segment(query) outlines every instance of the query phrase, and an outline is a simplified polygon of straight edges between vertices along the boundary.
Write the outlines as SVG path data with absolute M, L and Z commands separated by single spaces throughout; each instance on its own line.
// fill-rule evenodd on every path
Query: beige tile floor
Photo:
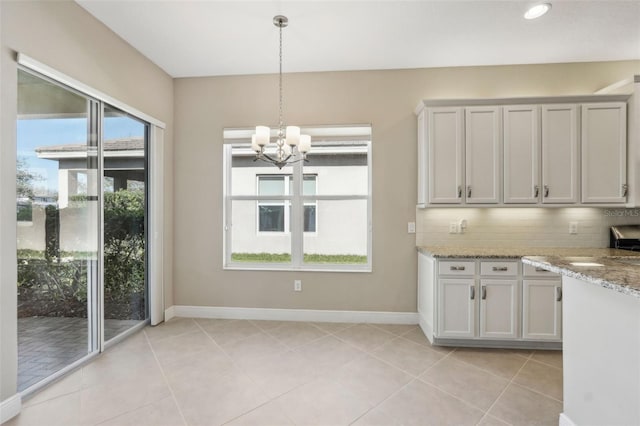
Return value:
M 148 327 L 25 402 L 22 414 L 8 422 L 8 426 L 104 425 L 159 426 L 190 425 L 491 425 L 557 425 L 562 406 L 562 356 L 560 352 L 465 349 L 431 347 L 418 326 L 287 322 L 177 318 L 156 327 Z

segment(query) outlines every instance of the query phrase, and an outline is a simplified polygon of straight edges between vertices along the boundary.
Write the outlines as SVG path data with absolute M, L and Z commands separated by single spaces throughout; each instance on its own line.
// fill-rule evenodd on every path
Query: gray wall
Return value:
M 172 256 L 173 178 L 173 81 L 169 76 L 72 1 L 0 1 L 0 109 L 1 113 L 0 170 L 1 179 L 0 192 L 0 316 L 0 401 L 15 395 L 17 374 L 16 319 L 15 165 L 16 91 L 17 83 L 16 52 L 21 52 L 166 123 L 165 181 L 167 186 L 165 193 L 165 234 L 166 260 L 165 281 L 168 306 L 172 305 Z
M 413 111 L 420 100 L 431 98 L 503 97 L 587 94 L 639 72 L 640 62 L 623 62 L 452 68 L 351 72 L 303 73 L 285 75 L 285 119 L 289 124 L 308 125 L 372 123 L 373 193 L 373 273 L 257 272 L 222 270 L 222 159 L 223 127 L 249 127 L 259 123 L 274 124 L 277 120 L 277 75 L 240 76 L 175 79 L 175 240 L 174 295 L 176 305 L 392 311 L 416 311 L 416 237 L 407 233 L 407 222 L 416 220 L 416 119 Z M 189 201 L 195 188 L 204 188 L 199 192 L 200 206 L 195 210 Z M 303 279 L 303 293 L 293 293 L 293 279 Z

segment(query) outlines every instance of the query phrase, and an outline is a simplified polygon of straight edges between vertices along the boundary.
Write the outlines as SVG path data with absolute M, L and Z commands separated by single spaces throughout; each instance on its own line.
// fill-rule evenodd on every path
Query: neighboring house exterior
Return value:
M 96 247 L 98 234 L 95 219 L 97 215 L 97 197 L 89 197 L 85 200 L 74 202 L 73 195 L 81 195 L 97 194 L 95 175 L 98 169 L 93 168 L 88 170 L 88 150 L 86 144 L 66 144 L 62 145 L 37 147 L 35 151 L 38 158 L 58 161 L 58 197 L 36 193 L 32 200 L 18 199 L 18 209 L 25 208 L 30 203 L 31 211 L 30 220 L 18 220 L 17 241 L 18 249 L 27 249 L 41 251 L 45 249 L 44 235 L 46 217 L 45 208 L 50 205 L 57 205 L 59 212 L 59 234 L 60 250 L 64 252 L 89 251 Z M 103 183 L 105 191 L 115 191 L 133 186 L 143 188 L 145 180 L 145 154 L 144 139 L 140 138 L 134 138 L 107 140 L 103 144 L 104 158 L 104 176 Z M 96 231 L 85 234 L 82 240 L 78 240 L 78 226 Z M 80 208 L 76 208 L 77 203 L 82 203 Z
M 305 254 L 341 255 L 367 256 L 367 201 L 360 199 L 339 199 L 345 197 L 368 194 L 368 164 L 366 143 L 352 143 L 315 146 L 303 167 L 303 221 L 304 233 L 303 242 Z M 233 195 L 258 196 L 258 200 L 234 200 L 232 210 L 232 253 L 291 253 L 291 201 L 283 198 L 293 195 L 293 167 L 286 167 L 281 170 L 271 164 L 254 161 L 255 155 L 249 149 L 234 149 L 231 180 Z M 336 199 L 315 199 L 317 197 L 330 196 Z M 269 196 L 281 197 L 269 200 Z

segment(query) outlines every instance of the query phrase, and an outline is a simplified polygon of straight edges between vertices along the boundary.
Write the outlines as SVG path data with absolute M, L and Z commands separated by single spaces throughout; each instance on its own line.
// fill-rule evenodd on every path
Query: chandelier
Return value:
M 282 56 L 282 29 L 288 25 L 288 18 L 282 15 L 278 15 L 273 18 L 274 25 L 279 28 L 279 123 L 275 141 L 275 150 L 271 149 L 271 129 L 267 126 L 256 126 L 255 134 L 252 135 L 251 144 L 252 150 L 256 152 L 255 161 L 259 160 L 271 163 L 281 169 L 286 165 L 296 163 L 302 161 L 308 161 L 306 157 L 311 148 L 311 137 L 308 135 L 300 134 L 300 128 L 296 126 L 285 126 L 283 120 Z

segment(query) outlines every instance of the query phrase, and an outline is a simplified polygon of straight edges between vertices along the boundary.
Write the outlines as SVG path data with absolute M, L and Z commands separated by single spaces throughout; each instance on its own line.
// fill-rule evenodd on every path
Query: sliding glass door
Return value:
M 146 161 L 148 125 L 113 107 L 104 106 L 103 145 L 104 162 L 103 175 L 104 201 L 104 314 L 105 321 L 104 338 L 106 342 L 147 318 L 146 261 L 146 192 L 147 172 Z
M 146 263 L 146 161 L 148 125 L 96 100 L 47 79 L 19 69 L 17 137 L 16 195 L 18 295 L 18 390 L 23 391 L 55 375 L 74 363 L 104 347 L 104 343 L 147 319 Z

